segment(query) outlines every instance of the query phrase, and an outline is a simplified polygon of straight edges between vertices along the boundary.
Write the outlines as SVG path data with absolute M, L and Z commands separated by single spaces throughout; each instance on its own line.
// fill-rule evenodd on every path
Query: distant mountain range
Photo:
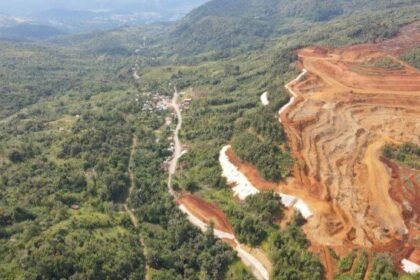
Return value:
M 0 11 L 10 14 L 26 15 L 27 16 L 39 13 L 48 10 L 62 9 L 65 10 L 92 11 L 112 11 L 118 13 L 149 11 L 157 12 L 178 10 L 181 11 L 186 9 L 190 10 L 192 6 L 193 8 L 202 4 L 207 0 L 117 0 L 119 1 L 111 0 L 16 0 L 12 1 L 0 1 Z
M 0 10 L 4 12 L 0 16 L 0 38 L 27 39 L 44 39 L 68 33 L 72 34 L 97 30 L 102 30 L 116 28 L 123 26 L 172 21 L 179 19 L 196 7 L 207 1 L 205 0 L 140 0 L 136 1 L 132 0 L 112 1 L 105 0 L 101 1 L 94 1 L 88 0 L 84 1 L 72 0 L 61 3 L 63 1 L 33 0 L 27 0 L 24 4 L 21 0 L 17 0 L 12 3 L 0 3 Z

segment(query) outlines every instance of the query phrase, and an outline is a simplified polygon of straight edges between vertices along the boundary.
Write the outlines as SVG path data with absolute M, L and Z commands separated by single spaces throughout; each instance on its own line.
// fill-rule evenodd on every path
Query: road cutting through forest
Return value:
M 243 245 L 238 242 L 234 235 L 233 230 L 223 213 L 215 206 L 199 198 L 192 195 L 185 195 L 178 198 L 178 194 L 173 190 L 173 177 L 176 171 L 179 159 L 182 155 L 182 147 L 179 138 L 179 132 L 182 127 L 182 115 L 177 101 L 179 94 L 175 88 L 173 99 L 172 97 L 171 105 L 175 112 L 178 120 L 174 133 L 174 152 L 173 157 L 170 163 L 168 175 L 168 190 L 172 196 L 173 196 L 182 212 L 187 215 L 188 220 L 203 231 L 206 230 L 210 222 L 214 223 L 214 234 L 216 237 L 226 241 L 237 253 L 242 262 L 249 268 L 254 276 L 259 280 L 269 280 L 268 260 L 264 260 L 265 264 L 256 257 L 246 250 Z
M 134 166 L 134 157 L 136 152 L 138 139 L 136 135 L 132 135 L 132 142 L 130 150 L 130 154 L 128 170 L 129 174 L 130 182 L 130 186 L 126 200 L 123 206 L 125 211 L 129 216 L 132 223 L 135 229 L 139 229 L 139 222 L 136 216 L 133 211 L 129 208 L 128 203 L 129 199 L 136 187 L 135 184 L 135 178 L 133 170 Z M 150 268 L 148 264 L 147 265 L 148 253 L 147 248 L 146 248 L 143 236 L 140 234 L 140 238 L 139 240 L 143 248 L 145 259 L 145 279 L 150 280 L 151 278 Z
M 234 234 L 233 228 L 229 223 L 224 213 L 213 204 L 209 203 L 198 197 L 190 194 L 187 194 L 180 197 L 177 202 L 178 202 L 180 210 L 187 215 L 188 220 L 204 232 L 208 229 L 209 224 L 213 224 L 213 232 L 216 237 L 225 241 L 234 248 L 234 249 L 238 254 L 238 256 L 247 267 L 249 267 L 255 277 L 260 280 L 269 280 L 269 269 L 266 268 L 271 266 L 268 259 L 260 254 L 258 257 L 253 254 L 243 245 L 239 243 Z
M 415 240 L 418 233 L 413 226 L 420 222 L 419 209 L 416 205 L 417 198 L 408 198 L 405 190 L 397 185 L 392 189 L 399 202 L 391 197 L 390 171 L 382 159 L 382 150 L 385 144 L 409 142 L 420 145 L 420 71 L 395 58 L 420 42 L 420 22 L 402 29 L 397 37 L 374 44 L 357 45 L 340 49 L 309 47 L 298 51 L 298 64 L 302 71 L 299 76 L 285 86 L 292 98 L 279 111 L 279 120 L 283 125 L 293 154 L 296 159 L 292 177 L 277 184 L 263 180 L 255 167 L 238 160 L 228 145 L 221 150 L 219 160 L 223 170 L 223 175 L 232 186 L 234 195 L 241 200 L 261 190 L 270 190 L 280 194 L 286 192 L 281 204 L 290 206 L 299 196 L 313 214 L 304 227 L 305 233 L 322 259 L 326 268 L 326 276 L 333 278 L 334 268 L 325 250 L 333 248 L 342 255 L 358 247 L 364 247 L 370 252 L 391 253 L 395 263 L 400 263 L 404 257 L 401 253 L 417 247 Z M 398 172 L 392 177 L 395 182 L 405 183 Z M 409 213 L 403 217 L 402 212 Z
M 410 142 L 420 145 L 420 97 L 420 72 L 394 56 L 404 54 L 404 46 L 416 46 L 411 41 L 420 39 L 420 23 L 401 31 L 397 38 L 384 40 L 378 43 L 359 45 L 337 49 L 317 47 L 308 47 L 297 51 L 298 64 L 302 71 L 296 78 L 285 86 L 291 94 L 291 100 L 279 110 L 279 121 L 283 124 L 291 150 L 296 160 L 292 177 L 278 184 L 266 182 L 253 173 L 252 168 L 245 166 L 230 166 L 226 147 L 221 151 L 220 159 L 224 175 L 233 186 L 234 194 L 242 199 L 259 191 L 271 189 L 286 195 L 282 199 L 285 205 L 305 205 L 312 215 L 303 229 L 312 245 L 320 255 L 328 248 L 333 248 L 342 255 L 358 247 L 366 248 L 370 252 L 390 252 L 396 264 L 405 257 L 398 253 L 415 247 L 416 231 L 402 214 L 403 210 L 412 212 L 412 216 L 419 218 L 418 208 L 414 205 L 408 206 L 392 198 L 389 193 L 391 189 L 389 170 L 381 160 L 382 147 L 388 143 Z M 200 210 L 184 201 L 182 210 L 191 217 L 191 221 L 204 230 L 207 224 L 204 217 L 200 217 Z M 170 177 L 175 173 L 180 148 L 171 165 Z M 326 275 L 334 275 L 331 262 L 323 259 L 324 264 L 328 264 Z M 174 107 L 178 117 L 182 121 L 175 97 Z M 405 32 L 414 30 L 415 36 L 406 36 Z M 221 233 L 234 234 L 216 227 Z M 254 263 L 253 270 L 258 272 L 258 264 Z M 250 178 L 243 169 L 256 176 Z M 301 198 L 297 204 L 296 197 Z
M 178 162 L 182 154 L 182 149 L 181 144 L 179 138 L 179 132 L 182 127 L 182 116 L 181 111 L 177 102 L 179 94 L 176 88 L 174 88 L 174 93 L 173 97 L 171 101 L 171 105 L 175 112 L 177 117 L 177 124 L 173 134 L 174 146 L 173 158 L 170 162 L 168 173 L 168 184 L 167 182 L 168 189 L 171 195 L 176 199 L 177 195 L 173 188 L 172 180 L 177 168 Z
M 307 71 L 306 69 L 302 69 L 304 70 L 293 80 L 287 84 L 286 83 L 285 87 L 290 93 L 292 97 L 290 98 L 289 102 L 280 109 L 278 113 L 280 117 L 282 114 L 282 113 L 286 111 L 295 101 L 295 100 L 298 96 L 298 94 L 294 92 L 294 91 L 291 86 L 295 83 L 298 82 L 306 75 Z M 281 123 L 281 118 L 279 120 Z

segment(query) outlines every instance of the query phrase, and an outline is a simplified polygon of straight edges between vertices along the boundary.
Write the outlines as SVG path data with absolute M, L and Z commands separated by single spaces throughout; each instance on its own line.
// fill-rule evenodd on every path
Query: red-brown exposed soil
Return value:
M 280 117 L 286 131 L 292 151 L 297 160 L 293 173 L 295 181 L 286 187 L 290 192 L 305 199 L 315 214 L 304 229 L 311 241 L 324 246 L 343 246 L 347 248 L 359 247 L 370 248 L 374 251 L 387 251 L 394 255 L 397 262 L 419 245 L 415 238 L 418 234 L 420 210 L 418 171 L 405 169 L 381 158 L 383 146 L 387 143 L 400 143 L 408 141 L 420 145 L 420 72 L 394 57 L 416 46 L 420 46 L 420 21 L 402 29 L 397 37 L 374 44 L 366 44 L 337 49 L 316 47 L 306 48 L 298 51 L 299 65 L 308 71 L 305 77 L 290 86 L 298 96 L 293 104 Z
M 390 185 L 391 185 L 390 192 L 391 197 L 396 201 L 402 206 L 402 213 L 403 217 L 407 224 L 411 224 L 414 228 L 420 225 L 420 215 L 419 217 L 420 209 L 420 170 L 416 170 L 400 164 L 396 164 L 396 163 L 385 158 L 381 158 L 382 162 L 388 166 L 391 172 L 391 176 Z
M 409 260 L 415 263 L 419 264 L 420 262 L 420 249 L 417 249 L 413 251 L 409 257 Z
M 265 180 L 262 177 L 259 173 L 255 166 L 245 162 L 241 161 L 234 153 L 232 149 L 233 148 L 229 148 L 226 153 L 228 157 L 230 162 L 235 165 L 238 169 L 240 171 L 245 175 L 251 184 L 257 188 L 262 191 L 278 191 L 279 187 L 276 183 Z
M 317 47 L 306 48 L 298 51 L 299 65 L 308 71 L 304 78 L 292 84 L 291 88 L 298 95 L 292 105 L 280 117 L 288 137 L 290 146 L 296 159 L 292 179 L 278 184 L 263 180 L 255 167 L 238 159 L 230 148 L 227 153 L 229 158 L 257 189 L 279 191 L 297 196 L 305 201 L 315 214 L 304 227 L 305 232 L 312 243 L 311 250 L 319 254 L 324 263 L 328 279 L 332 279 L 337 264 L 328 251 L 331 247 L 340 255 L 346 254 L 353 248 L 367 248 L 370 256 L 372 252 L 386 252 L 391 254 L 397 266 L 403 257 L 420 264 L 420 176 L 420 171 L 399 165 L 382 157 L 382 148 L 387 143 L 399 144 L 408 141 L 420 145 L 420 72 L 395 57 L 420 44 L 420 21 L 403 28 L 397 37 L 373 44 L 366 44 L 337 49 Z M 178 199 L 178 203 L 183 204 L 198 218 L 206 223 L 213 221 L 216 229 L 233 234 L 233 230 L 226 217 L 215 205 L 187 193 Z
M 224 214 L 217 206 L 202 199 L 196 196 L 189 194 L 185 194 L 179 198 L 177 202 L 180 204 L 184 204 L 187 208 L 196 217 L 208 225 L 212 221 L 215 229 L 229 233 L 233 234 L 234 232 L 232 227 Z

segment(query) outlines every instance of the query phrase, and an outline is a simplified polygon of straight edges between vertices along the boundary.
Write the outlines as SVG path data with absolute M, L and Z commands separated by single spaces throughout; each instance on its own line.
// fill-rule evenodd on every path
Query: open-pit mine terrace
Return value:
M 396 58 L 410 49 L 420 46 L 420 23 L 414 23 L 403 28 L 398 36 L 375 44 L 366 44 L 337 49 L 317 47 L 312 47 L 299 50 L 298 55 L 300 68 L 305 69 L 307 74 L 289 85 L 289 89 L 296 95 L 292 104 L 279 115 L 287 134 L 290 146 L 297 161 L 293 172 L 294 178 L 291 188 L 303 193 L 312 200 L 318 200 L 322 206 L 318 210 L 313 203 L 315 217 L 309 221 L 305 229 L 310 239 L 326 246 L 356 246 L 389 250 L 388 244 L 399 244 L 397 249 L 420 247 L 414 236 L 419 234 L 420 218 L 419 207 L 420 197 L 419 182 L 413 181 L 415 188 L 409 197 L 404 197 L 402 185 L 398 186 L 398 166 L 392 170 L 391 164 L 381 157 L 384 144 L 410 142 L 420 145 L 420 71 Z M 419 177 L 419 171 L 411 170 Z

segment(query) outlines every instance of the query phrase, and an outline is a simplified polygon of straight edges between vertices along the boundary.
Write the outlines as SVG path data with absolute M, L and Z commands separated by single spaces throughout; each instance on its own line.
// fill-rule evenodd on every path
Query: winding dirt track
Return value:
M 179 160 L 182 155 L 182 149 L 181 144 L 179 138 L 179 131 L 181 130 L 182 126 L 182 121 L 183 121 L 181 112 L 178 104 L 177 101 L 179 94 L 175 87 L 173 97 L 171 103 L 172 108 L 175 110 L 177 117 L 178 122 L 177 123 L 174 133 L 174 149 L 173 158 L 170 163 L 169 169 L 168 184 L 168 189 L 171 195 L 176 199 L 177 195 L 173 188 L 173 182 L 172 184 L 173 177 L 176 171 L 178 163 Z
M 420 45 L 420 22 L 405 27 L 397 37 L 375 44 L 367 44 L 338 49 L 316 47 L 301 49 L 298 53 L 300 67 L 306 70 L 307 74 L 289 84 L 288 88 L 293 96 L 292 103 L 280 113 L 280 120 L 284 126 L 293 152 L 297 160 L 294 170 L 294 181 L 286 187 L 306 199 L 316 214 L 308 223 L 305 230 L 311 240 L 326 246 L 339 246 L 373 248 L 378 248 L 395 240 L 406 240 L 398 246 L 420 246 L 412 242 L 411 227 L 402 214 L 408 208 L 415 212 L 418 208 L 398 202 L 390 197 L 391 179 L 390 169 L 380 159 L 382 148 L 386 143 L 412 142 L 420 145 L 420 72 L 394 57 L 411 48 Z M 420 212 L 412 214 L 420 217 Z
M 134 162 L 134 156 L 136 152 L 138 139 L 134 134 L 132 138 L 132 143 L 130 151 L 129 168 L 130 186 L 126 201 L 123 205 L 124 209 L 129 216 L 132 223 L 137 230 L 139 226 L 139 222 L 136 216 L 132 210 L 128 207 L 128 201 L 132 193 L 135 189 L 135 178 L 133 170 Z M 140 233 L 140 240 L 139 240 L 143 248 L 143 250 L 146 262 L 145 265 L 145 278 L 146 280 L 150 280 L 151 278 L 150 268 L 148 264 L 147 265 L 148 252 L 146 247 L 145 244 L 143 236 Z
M 263 253 L 263 252 L 257 249 L 250 249 L 239 243 L 235 237 L 233 229 L 223 212 L 215 205 L 205 201 L 199 197 L 189 194 L 181 196 L 178 200 L 181 211 L 187 214 L 190 221 L 202 230 L 206 230 L 211 221 L 214 225 L 214 235 L 218 238 L 223 240 L 229 244 L 237 252 L 238 256 L 242 261 L 252 272 L 256 279 L 261 280 L 269 280 L 269 271 L 271 268 L 271 264 L 267 257 Z

